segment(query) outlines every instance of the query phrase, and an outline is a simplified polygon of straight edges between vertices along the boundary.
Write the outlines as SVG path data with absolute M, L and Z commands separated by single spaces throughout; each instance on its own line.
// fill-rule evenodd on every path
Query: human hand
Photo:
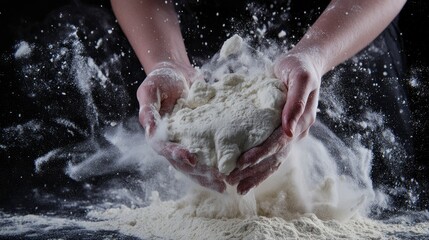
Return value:
M 197 164 L 197 158 L 182 145 L 164 140 L 157 139 L 155 136 L 156 130 L 159 126 L 161 118 L 172 111 L 178 99 L 187 94 L 187 90 L 193 79 L 197 73 L 195 69 L 190 66 L 181 66 L 176 64 L 164 62 L 155 67 L 147 76 L 137 91 L 137 97 L 140 105 L 139 118 L 140 123 L 145 129 L 146 133 L 154 150 L 167 159 L 174 168 L 184 173 L 202 186 L 221 192 L 225 190 L 226 186 L 223 180 L 223 175 L 217 169 Z

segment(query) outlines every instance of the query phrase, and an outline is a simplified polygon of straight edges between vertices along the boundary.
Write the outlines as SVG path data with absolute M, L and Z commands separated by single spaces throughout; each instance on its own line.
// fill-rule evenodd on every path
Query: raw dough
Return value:
M 285 87 L 281 81 L 273 77 L 272 72 L 265 70 L 271 68 L 266 66 L 259 71 L 252 69 L 246 69 L 245 63 L 254 56 L 249 55 L 248 50 L 239 36 L 235 35 L 223 44 L 218 61 L 230 61 L 237 71 L 221 74 L 217 71 L 217 82 L 211 84 L 201 80 L 194 82 L 189 91 L 187 97 L 179 100 L 172 114 L 169 118 L 169 139 L 185 146 L 193 153 L 197 155 L 199 163 L 211 166 L 217 166 L 220 172 L 228 174 L 235 168 L 238 157 L 247 150 L 262 143 L 281 124 L 281 112 L 285 99 Z M 271 63 L 264 63 L 261 58 L 262 65 Z

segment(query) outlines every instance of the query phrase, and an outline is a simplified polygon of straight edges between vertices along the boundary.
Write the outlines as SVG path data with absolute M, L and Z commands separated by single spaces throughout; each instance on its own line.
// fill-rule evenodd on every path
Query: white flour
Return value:
M 186 98 L 179 100 L 169 120 L 170 140 L 186 146 L 191 152 L 196 154 L 201 164 L 212 166 L 217 166 L 221 173 L 229 174 L 235 167 L 235 160 L 245 151 L 261 143 L 280 125 L 282 108 L 285 100 L 285 88 L 283 83 L 264 70 L 250 75 L 237 73 L 233 73 L 226 73 L 218 76 L 219 81 L 213 84 L 209 84 L 202 80 L 193 83 Z M 235 35 L 226 41 L 220 51 L 219 61 L 223 61 L 246 50 L 243 45 L 243 41 L 239 36 Z
M 87 215 L 94 221 L 63 218 L 54 216 L 36 215 L 12 215 L 0 213 L 0 224 L 5 227 L 0 228 L 0 236 L 6 237 L 21 234 L 31 236 L 35 233 L 44 233 L 55 232 L 62 229 L 75 229 L 79 227 L 89 230 L 100 231 L 117 231 L 123 234 L 143 239 L 181 239 L 192 240 L 211 239 L 215 240 L 238 239 L 325 239 L 333 240 L 338 239 L 388 239 L 392 240 L 399 239 L 426 239 L 429 235 L 429 222 L 409 223 L 410 222 L 387 223 L 362 217 L 356 217 L 344 223 L 333 220 L 324 221 L 319 219 L 313 214 L 307 214 L 293 220 L 288 221 L 278 217 L 257 217 L 213 219 L 193 216 L 186 207 L 178 207 L 176 202 L 170 201 L 166 202 L 157 202 L 146 208 L 139 208 L 135 209 L 126 207 L 112 208 L 105 211 L 92 211 Z M 65 235 L 57 239 L 69 238 Z M 113 239 L 108 237 L 104 239 Z
M 126 207 L 110 209 L 104 212 L 93 211 L 89 213 L 90 217 L 102 221 L 85 223 L 86 228 L 97 230 L 103 229 L 116 230 L 122 233 L 146 239 L 197 239 L 214 239 L 218 240 L 225 239 L 323 239 L 401 239 L 405 236 L 427 236 L 429 232 L 429 222 L 423 222 L 415 224 L 398 223 L 394 224 L 389 224 L 363 217 L 356 217 L 346 222 L 341 222 L 334 220 L 321 220 L 313 214 L 309 213 L 291 220 L 286 220 L 280 217 L 269 217 L 259 216 L 239 218 L 208 218 L 195 216 L 194 206 L 170 201 L 166 202 L 155 202 L 150 207 L 133 209 Z
M 15 53 L 14 56 L 16 59 L 25 58 L 29 56 L 31 54 L 32 50 L 32 46 L 31 46 L 25 41 L 21 41 L 21 42 L 17 44 L 16 48 L 17 48 Z
M 400 225 L 390 225 L 364 218 L 360 214 L 365 207 L 366 199 L 370 199 L 373 193 L 369 190 L 360 188 L 350 177 L 339 175 L 335 168 L 335 162 L 321 142 L 313 137 L 309 136 L 296 144 L 287 158 L 283 162 L 278 171 L 259 186 L 244 196 L 239 196 L 231 189 L 227 189 L 227 193 L 221 194 L 201 187 L 195 186 L 184 198 L 174 201 L 161 201 L 156 191 L 152 192 L 151 203 L 148 207 L 138 208 L 123 207 L 89 211 L 88 217 L 96 222 L 86 223 L 86 228 L 97 230 L 104 229 L 116 230 L 124 234 L 136 236 L 145 239 L 149 238 L 172 239 L 286 239 L 290 238 L 335 239 L 350 237 L 354 239 L 381 238 L 397 231 L 413 231 L 417 233 L 426 233 L 428 224 L 424 223 L 412 226 Z

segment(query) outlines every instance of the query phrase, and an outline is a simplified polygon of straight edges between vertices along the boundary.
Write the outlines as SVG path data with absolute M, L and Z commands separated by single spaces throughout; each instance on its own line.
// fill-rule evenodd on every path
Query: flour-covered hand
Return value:
M 140 106 L 139 117 L 139 121 L 145 129 L 147 136 L 152 137 L 154 134 L 157 126 L 157 122 L 166 114 L 170 113 L 172 111 L 177 100 L 183 96 L 186 92 L 190 83 L 190 80 L 195 73 L 195 69 L 191 67 L 186 68 L 170 63 L 164 62 L 157 65 L 157 67 L 148 74 L 146 78 L 139 87 L 137 91 L 137 97 Z
M 201 185 L 210 188 L 219 192 L 223 192 L 226 186 L 223 180 L 223 176 L 215 169 L 198 165 L 196 157 L 185 147 L 179 144 L 167 141 L 164 139 L 158 139 L 155 134 L 162 117 L 170 113 L 173 109 L 178 99 L 186 95 L 188 89 L 192 79 L 195 77 L 196 73 L 195 69 L 191 67 L 184 67 L 171 63 L 163 62 L 156 67 L 153 71 L 149 73 L 137 91 L 137 97 L 140 105 L 139 118 L 140 123 L 145 129 L 146 135 L 149 139 L 152 147 L 158 153 L 166 158 L 174 168 L 182 172 Z

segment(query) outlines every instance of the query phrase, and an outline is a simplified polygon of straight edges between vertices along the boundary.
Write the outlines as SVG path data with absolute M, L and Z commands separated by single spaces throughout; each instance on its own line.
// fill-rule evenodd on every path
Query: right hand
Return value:
M 139 118 L 141 125 L 145 128 L 146 136 L 148 136 L 151 144 L 155 151 L 166 158 L 174 168 L 182 172 L 201 185 L 219 192 L 222 192 L 227 188 L 223 180 L 224 177 L 217 169 L 197 164 L 197 159 L 195 155 L 191 153 L 182 145 L 164 140 L 154 138 L 158 124 L 161 118 L 172 111 L 178 99 L 182 97 L 186 94 L 192 79 L 198 74 L 192 66 L 183 66 L 166 62 L 158 64 L 149 74 L 137 90 L 137 97 L 140 105 Z

